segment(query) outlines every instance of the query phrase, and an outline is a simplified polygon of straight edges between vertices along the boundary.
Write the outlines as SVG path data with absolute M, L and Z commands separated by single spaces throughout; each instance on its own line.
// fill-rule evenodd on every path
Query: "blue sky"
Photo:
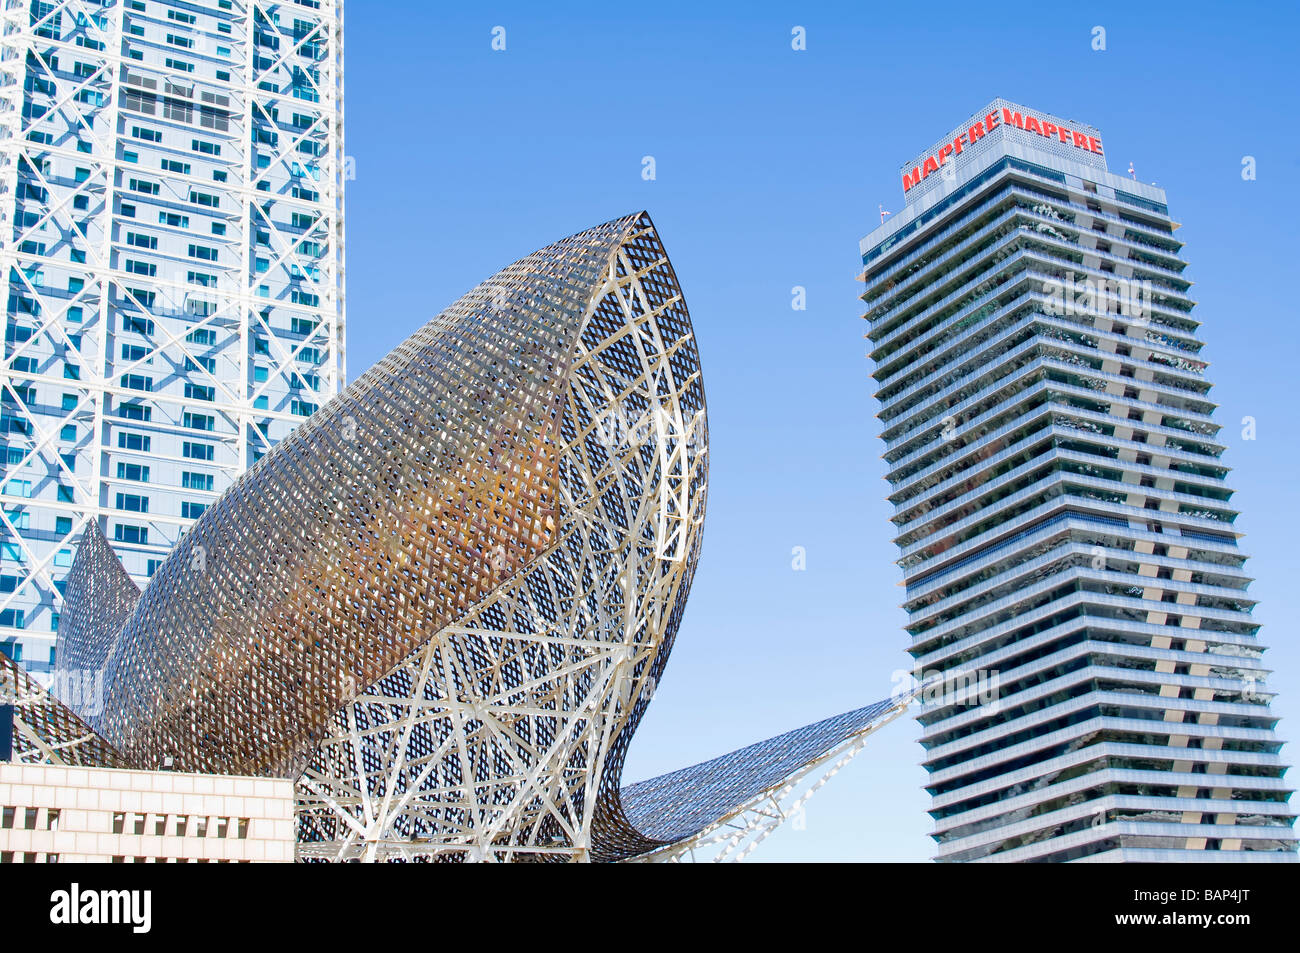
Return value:
M 1294 288 L 1300 164 L 1294 50 L 1298 13 L 1245 4 L 861 4 L 512 3 L 448 5 L 412 0 L 355 0 L 347 6 L 345 135 L 357 172 L 347 191 L 348 368 L 352 380 L 455 298 L 509 262 L 574 231 L 641 208 L 650 210 L 672 258 L 693 318 L 703 361 L 710 419 L 711 475 L 704 552 L 677 647 L 629 758 L 626 780 L 638 780 L 887 696 L 893 671 L 907 667 L 902 614 L 858 290 L 858 240 L 879 222 L 878 206 L 902 207 L 898 166 L 996 95 L 1101 128 L 1111 167 L 1167 189 L 1192 278 L 1245 538 L 1284 737 L 1300 737 L 1300 595 L 1295 480 L 1300 443 L 1295 387 L 1300 357 Z M 809 803 L 805 830 L 783 830 L 758 850 L 753 860 L 926 860 L 932 854 L 916 725 L 905 717 L 875 736 L 866 752 Z M 807 311 L 791 310 L 791 288 L 807 288 Z M 1257 440 L 1240 439 L 1245 415 L 1257 418 Z M 807 50 L 791 50 L 792 27 L 806 28 Z M 1256 159 L 1256 181 L 1241 179 L 1243 156 Z M 790 568 L 796 545 L 808 552 L 805 572 Z M 490 49 L 495 26 L 505 27 L 506 51 Z M 1106 50 L 1092 50 L 1093 27 L 1106 28 Z M 656 160 L 655 181 L 640 175 L 647 154 Z

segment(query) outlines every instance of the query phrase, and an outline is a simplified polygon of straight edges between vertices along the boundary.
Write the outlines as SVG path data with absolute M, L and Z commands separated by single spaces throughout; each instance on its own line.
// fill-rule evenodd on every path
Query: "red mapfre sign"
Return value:
M 922 165 L 903 175 L 903 188 L 905 193 L 925 179 L 932 173 L 939 171 L 944 164 L 962 153 L 964 147 L 976 142 L 999 125 L 1011 126 L 1049 138 L 1059 138 L 1060 142 L 1096 154 L 1103 154 L 1101 143 L 1098 138 L 1029 115 L 1025 116 L 1008 108 L 1003 108 L 1000 113 L 994 112 L 974 124 L 965 132 L 960 133 L 951 143 L 946 143 L 933 155 L 927 157 Z

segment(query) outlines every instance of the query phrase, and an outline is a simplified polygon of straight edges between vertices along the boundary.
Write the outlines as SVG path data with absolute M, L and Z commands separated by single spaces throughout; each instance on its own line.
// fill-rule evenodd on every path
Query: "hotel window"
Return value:
M 214 456 L 214 446 L 212 445 L 185 441 L 182 447 L 182 454 L 185 458 L 209 461 L 213 460 Z
M 149 509 L 149 501 L 147 497 L 133 494 L 117 493 L 115 501 L 117 509 L 130 512 L 148 513 Z
M 194 489 L 211 492 L 214 486 L 214 476 L 210 474 L 186 471 L 182 473 L 182 487 L 186 489 Z
M 148 545 L 148 528 L 125 524 L 115 524 L 115 541 L 135 545 Z

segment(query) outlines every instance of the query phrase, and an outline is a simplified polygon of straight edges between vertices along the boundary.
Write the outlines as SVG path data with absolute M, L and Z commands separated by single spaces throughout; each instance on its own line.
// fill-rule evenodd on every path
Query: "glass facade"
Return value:
M 862 242 L 863 282 L 896 542 L 905 579 L 910 647 L 925 700 L 919 716 L 939 861 L 1195 860 L 1295 860 L 1293 817 L 1253 608 L 1205 365 L 1181 250 L 1162 190 L 1107 171 L 1098 130 L 997 100 L 903 169 L 908 204 Z
M 341 12 L 332 0 L 281 2 L 145 0 L 35 2 L 0 42 L 9 68 L 0 103 L 6 121 L 0 137 L 0 228 L 5 302 L 0 434 L 4 458 L 0 526 L 0 645 L 36 673 L 50 670 L 65 578 L 87 522 L 96 521 L 137 585 L 143 585 L 187 528 L 233 480 L 339 389 L 344 375 L 342 258 Z

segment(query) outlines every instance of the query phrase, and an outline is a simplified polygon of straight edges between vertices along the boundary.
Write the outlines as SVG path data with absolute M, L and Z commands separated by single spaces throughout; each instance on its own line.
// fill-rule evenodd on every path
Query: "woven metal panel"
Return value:
M 56 652 L 56 685 L 80 684 L 102 670 L 114 640 L 140 598 L 140 590 L 131 579 L 96 522 L 89 521 L 79 542 L 76 556 L 67 577 Z M 73 707 L 84 716 L 90 714 L 89 699 L 80 695 Z
M 295 777 L 336 710 L 553 544 L 557 503 L 555 442 L 561 392 L 590 294 L 631 220 L 620 220 L 572 237 L 511 266 L 461 299 L 352 384 L 239 480 L 196 524 L 152 579 L 107 661 L 106 711 L 95 724 L 137 764 L 154 767 L 171 754 L 178 769 Z
M 577 332 L 556 406 L 556 431 L 547 456 L 556 461 L 557 503 L 547 517 L 552 545 L 334 718 L 329 736 L 300 780 L 300 850 L 305 856 L 326 859 L 472 859 L 603 858 L 609 834 L 617 832 L 617 790 L 623 755 L 673 642 L 699 549 L 704 507 L 707 449 L 702 381 L 689 316 L 667 257 L 647 215 L 622 220 L 597 283 L 583 289 L 586 300 L 571 313 Z
M 625 754 L 673 647 L 700 550 L 707 484 L 707 426 L 700 364 L 690 320 L 675 274 L 649 216 L 641 212 L 583 232 L 511 265 L 456 302 L 331 402 L 249 472 L 200 519 L 138 598 L 98 530 L 88 530 L 73 573 L 65 666 L 105 664 L 104 704 L 91 721 L 134 767 L 289 777 L 297 781 L 299 857 L 310 860 L 620 860 L 646 855 L 701 832 L 872 726 L 888 702 L 620 791 Z M 108 764 L 122 759 L 60 705 L 39 729 L 52 738 L 80 732 Z
M 890 699 L 818 722 L 737 750 L 720 757 L 624 787 L 621 796 L 624 812 L 633 825 L 646 836 L 664 843 L 681 841 L 702 831 L 739 806 L 781 782 L 840 743 L 893 714 L 899 707 L 898 699 Z
M 0 705 L 11 705 L 13 709 L 13 760 L 26 763 L 48 763 L 110 767 L 126 767 L 126 762 L 73 711 L 34 682 L 23 669 L 0 652 Z

